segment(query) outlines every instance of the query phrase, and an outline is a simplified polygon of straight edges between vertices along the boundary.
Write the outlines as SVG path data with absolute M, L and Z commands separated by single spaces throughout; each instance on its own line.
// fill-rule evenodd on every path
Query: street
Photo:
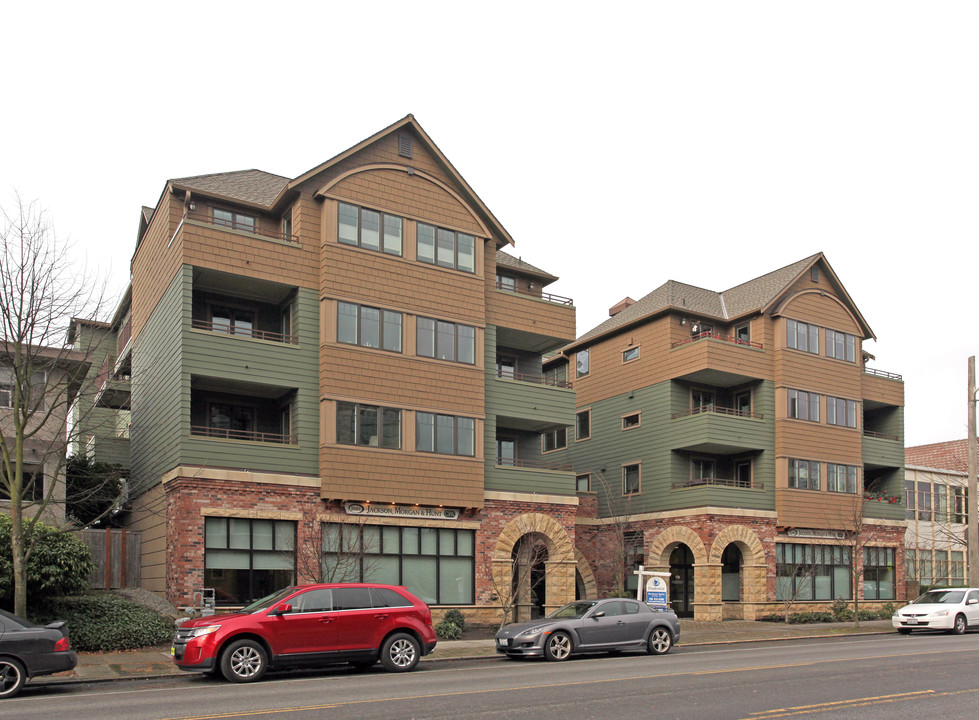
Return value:
M 21 720 L 64 718 L 74 720 L 209 720 L 240 718 L 361 720 L 371 718 L 500 718 L 533 716 L 543 718 L 667 718 L 707 720 L 768 720 L 776 718 L 879 718 L 940 716 L 951 718 L 974 717 L 979 690 L 974 668 L 979 657 L 979 633 L 959 637 L 942 635 L 886 635 L 677 648 L 667 656 L 628 655 L 586 657 L 563 663 L 493 659 L 429 664 L 407 675 L 390 675 L 377 668 L 363 674 L 340 668 L 312 673 L 274 675 L 255 685 L 235 685 L 194 674 L 170 679 L 26 688 L 20 697 L 0 703 L 0 715 Z

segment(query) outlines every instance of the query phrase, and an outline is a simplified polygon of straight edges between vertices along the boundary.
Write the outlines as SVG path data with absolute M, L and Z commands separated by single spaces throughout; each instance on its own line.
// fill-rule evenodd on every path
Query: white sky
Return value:
M 121 289 L 126 285 L 141 205 L 155 205 L 168 178 L 253 168 L 295 177 L 411 112 L 517 241 L 511 252 L 562 278 L 548 289 L 576 300 L 579 335 L 607 318 L 607 309 L 627 294 L 637 300 L 670 278 L 720 291 L 823 250 L 880 341 L 865 343 L 879 369 L 900 373 L 906 381 L 906 441 L 909 446 L 966 436 L 967 357 L 979 353 L 973 298 L 979 181 L 979 3 L 969 2 L 527 2 L 276 2 L 14 3 L 5 8 L 0 58 L 6 96 L 0 119 L 0 201 L 10 208 L 14 191 L 46 208 L 60 236 L 67 236 Z

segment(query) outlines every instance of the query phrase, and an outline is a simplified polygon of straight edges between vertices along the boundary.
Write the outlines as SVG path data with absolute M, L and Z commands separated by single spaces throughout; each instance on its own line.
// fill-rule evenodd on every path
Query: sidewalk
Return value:
M 858 629 L 851 623 L 830 623 L 787 625 L 779 623 L 744 621 L 700 622 L 682 620 L 679 647 L 715 644 L 736 643 L 860 634 L 893 633 L 890 620 L 864 621 Z M 168 645 L 131 651 L 100 653 L 79 653 L 79 662 L 75 670 L 57 675 L 40 677 L 31 681 L 30 685 L 91 682 L 114 680 L 189 675 L 175 668 L 170 658 Z M 492 639 L 476 640 L 440 641 L 432 654 L 421 659 L 423 663 L 465 659 L 497 657 Z

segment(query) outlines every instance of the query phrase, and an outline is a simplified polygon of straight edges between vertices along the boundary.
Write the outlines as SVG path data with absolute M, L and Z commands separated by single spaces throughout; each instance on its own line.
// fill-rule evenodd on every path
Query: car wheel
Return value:
M 405 633 L 398 633 L 389 637 L 382 646 L 381 655 L 382 664 L 387 671 L 394 672 L 404 672 L 412 670 L 419 662 L 421 651 L 418 641 L 412 636 Z
M 9 698 L 18 694 L 25 681 L 25 671 L 22 665 L 18 661 L 11 658 L 0 658 L 0 698 Z
M 268 664 L 267 653 L 261 644 L 252 640 L 244 639 L 231 643 L 222 654 L 220 664 L 222 674 L 227 681 L 241 683 L 258 681 L 265 674 Z
M 912 631 L 910 630 L 912 629 L 904 628 L 898 628 L 898 633 L 902 635 L 910 635 Z
M 668 630 L 664 627 L 655 627 L 650 634 L 647 643 L 647 652 L 650 654 L 659 655 L 668 653 L 672 646 L 672 636 Z
M 955 619 L 953 628 L 951 632 L 957 635 L 961 635 L 965 633 L 968 627 L 967 621 L 964 615 L 958 614 Z
M 570 636 L 564 632 L 559 631 L 551 634 L 544 643 L 544 655 L 547 660 L 556 661 L 563 661 L 568 659 L 572 653 L 572 642 Z

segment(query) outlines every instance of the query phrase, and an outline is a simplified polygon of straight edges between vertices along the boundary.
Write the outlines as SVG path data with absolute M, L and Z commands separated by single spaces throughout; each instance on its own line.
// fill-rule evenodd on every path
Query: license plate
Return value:
M 917 618 L 909 618 L 906 620 L 906 624 L 911 625 L 916 625 L 919 623 L 918 622 Z
M 171 658 L 175 656 L 175 650 L 174 646 L 171 646 L 170 651 Z

